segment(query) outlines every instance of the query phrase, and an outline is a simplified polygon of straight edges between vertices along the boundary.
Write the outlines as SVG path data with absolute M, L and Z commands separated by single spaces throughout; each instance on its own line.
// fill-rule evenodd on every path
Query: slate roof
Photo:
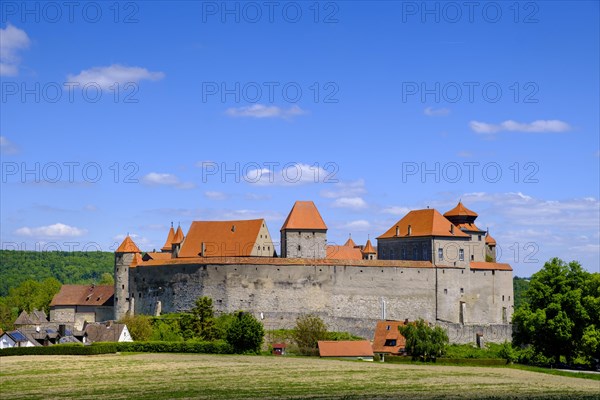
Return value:
M 50 306 L 112 306 L 114 302 L 114 286 L 110 285 L 63 285 L 60 290 L 51 301 Z
M 14 323 L 14 325 L 37 325 L 43 323 L 48 323 L 48 318 L 44 311 L 34 310 L 30 314 L 25 311 L 21 313 Z
M 88 341 L 93 342 L 117 342 L 122 332 L 126 326 L 125 324 L 113 323 L 90 323 L 85 326 L 84 335 Z
M 321 357 L 373 357 L 374 355 L 372 347 L 369 341 L 364 340 L 362 341 L 318 341 L 318 346 Z
M 284 223 L 281 230 L 291 229 L 292 230 L 326 230 L 328 229 L 313 201 L 296 201 Z

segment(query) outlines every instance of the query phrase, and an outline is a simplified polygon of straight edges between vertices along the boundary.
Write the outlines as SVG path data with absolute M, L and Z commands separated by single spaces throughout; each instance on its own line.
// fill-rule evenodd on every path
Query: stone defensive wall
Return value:
M 444 311 L 444 326 L 454 342 L 474 342 L 476 334 L 494 324 L 502 325 L 500 319 L 476 313 L 490 308 L 488 303 L 496 298 L 488 296 L 489 286 L 493 291 L 502 289 L 495 287 L 491 270 L 485 277 L 479 273 L 465 273 L 465 268 L 437 267 L 427 261 L 302 259 L 247 257 L 217 257 L 213 258 L 179 258 L 168 260 L 150 260 L 129 270 L 129 287 L 135 314 L 154 314 L 159 310 L 163 313 L 186 311 L 192 308 L 197 297 L 206 296 L 212 298 L 217 313 L 244 310 L 252 313 L 263 322 L 266 329 L 291 328 L 300 314 L 313 313 L 323 318 L 330 330 L 350 332 L 366 338 L 372 338 L 376 322 L 381 319 L 402 320 L 424 319 L 433 323 L 439 319 L 438 312 Z M 446 291 L 451 290 L 453 306 L 441 307 L 440 280 L 443 273 Z M 470 311 L 465 317 L 464 324 L 459 324 L 459 309 L 464 306 L 456 299 L 470 296 L 466 302 Z M 511 325 L 506 325 L 503 336 L 493 340 L 486 337 L 487 341 L 503 341 Z M 510 279 L 510 290 L 512 296 L 512 273 L 508 272 Z M 480 287 L 484 288 L 485 293 L 474 294 Z M 480 279 L 486 284 L 477 284 Z

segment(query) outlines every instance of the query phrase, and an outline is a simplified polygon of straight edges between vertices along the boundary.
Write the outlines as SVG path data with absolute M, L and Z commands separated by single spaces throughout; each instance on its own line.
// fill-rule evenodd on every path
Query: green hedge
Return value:
M 0 350 L 0 356 L 10 356 L 33 355 L 91 355 L 115 353 L 117 352 L 116 343 L 98 343 L 90 346 L 86 346 L 77 344 L 69 344 L 48 346 L 30 347 L 17 347 Z
M 206 342 L 200 341 L 172 342 L 162 342 L 158 341 L 150 342 L 122 342 L 116 344 L 117 351 L 124 352 L 146 352 L 161 353 L 165 352 L 172 353 L 194 353 L 217 354 L 233 354 L 233 347 L 227 343 L 223 341 Z

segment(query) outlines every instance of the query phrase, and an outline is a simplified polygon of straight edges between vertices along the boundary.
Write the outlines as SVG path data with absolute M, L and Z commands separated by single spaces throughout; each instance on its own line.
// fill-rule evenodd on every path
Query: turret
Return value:
M 132 310 L 129 293 L 129 271 L 131 267 L 135 267 L 141 258 L 141 251 L 128 234 L 115 252 L 114 279 L 115 283 L 114 298 L 114 319 L 118 320 L 125 316 L 131 308 Z
M 297 201 L 294 205 L 281 229 L 281 256 L 284 258 L 301 258 L 322 259 L 326 257 L 326 253 L 327 237 L 326 239 L 327 228 L 318 210 L 312 201 Z
M 368 239 L 365 245 L 361 251 L 364 260 L 372 260 L 376 259 L 376 252 L 371 243 L 370 239 Z

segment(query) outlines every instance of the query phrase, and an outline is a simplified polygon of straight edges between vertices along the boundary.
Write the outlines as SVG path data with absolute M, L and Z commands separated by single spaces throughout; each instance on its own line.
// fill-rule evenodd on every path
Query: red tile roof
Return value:
M 247 257 L 251 255 L 257 241 L 261 227 L 266 225 L 264 219 L 257 219 L 253 220 L 219 221 L 193 221 L 178 256 L 179 258 L 194 257 L 198 257 L 202 250 L 202 244 L 205 243 L 205 253 L 202 257 L 221 257 L 225 256 L 240 257 Z
M 445 217 L 460 216 L 465 216 L 476 217 L 479 215 L 478 214 L 467 208 L 463 205 L 461 201 L 459 201 L 459 203 L 454 208 L 450 210 L 445 213 L 444 214 Z
M 480 270 L 500 270 L 511 271 L 513 270 L 511 266 L 509 264 L 505 263 L 482 262 L 472 262 L 470 263 L 470 267 L 471 269 Z
M 140 253 L 135 253 L 133 258 L 130 264 L 130 267 L 134 268 L 135 267 L 143 262 L 143 259 Z
M 168 252 L 146 252 L 143 258 L 143 261 L 154 260 L 167 260 L 172 258 L 172 254 Z
M 173 238 L 172 244 L 180 244 L 184 239 L 183 230 L 182 232 L 181 226 L 178 226 L 177 230 Z
M 172 249 L 172 244 L 174 239 L 175 233 L 173 226 L 171 226 L 169 231 L 168 236 L 164 245 L 161 249 L 163 251 L 171 251 Z
M 398 328 L 405 325 L 404 321 L 398 321 L 387 320 L 383 321 L 377 321 L 373 343 L 373 351 L 376 353 L 400 354 L 404 349 L 406 340 L 400 333 Z M 385 345 L 388 340 L 395 340 L 397 343 L 393 346 L 387 346 Z
M 114 286 L 110 285 L 63 285 L 58 293 L 53 298 L 49 306 L 66 306 L 77 305 L 82 306 L 86 305 L 93 306 L 107 306 L 113 304 Z
M 357 246 L 356 244 L 350 236 L 349 239 L 345 242 L 344 246 L 354 247 Z
M 326 259 L 352 260 L 362 260 L 362 254 L 360 248 L 350 247 L 345 245 L 341 246 L 337 245 L 328 245 L 326 248 Z
M 141 252 L 139 248 L 137 246 L 133 241 L 129 235 L 128 234 L 115 252 L 118 253 L 137 253 Z
M 408 232 L 408 226 L 411 225 L 411 237 L 428 236 L 463 237 L 471 237 L 457 228 L 453 229 L 453 233 L 451 233 L 451 227 L 455 226 L 435 209 L 423 209 L 421 210 L 415 210 L 411 211 L 383 234 L 376 239 L 381 239 L 399 237 L 409 237 Z M 399 226 L 399 236 L 396 236 L 396 227 Z
M 376 254 L 376 252 L 371 243 L 370 239 L 368 239 L 368 240 L 362 251 L 363 254 Z
M 373 350 L 369 341 L 364 340 L 362 341 L 318 341 L 318 346 L 321 357 L 373 357 L 374 355 Z
M 477 227 L 474 223 L 464 222 L 465 223 L 460 223 L 456 224 L 457 228 L 458 228 L 464 231 L 464 230 L 469 231 L 485 232 Z
M 494 238 L 488 233 L 486 236 L 485 241 L 485 243 L 491 246 L 495 246 L 497 244 Z
M 315 204 L 311 201 L 296 201 L 281 229 L 281 230 L 290 229 L 322 230 L 328 230 Z

